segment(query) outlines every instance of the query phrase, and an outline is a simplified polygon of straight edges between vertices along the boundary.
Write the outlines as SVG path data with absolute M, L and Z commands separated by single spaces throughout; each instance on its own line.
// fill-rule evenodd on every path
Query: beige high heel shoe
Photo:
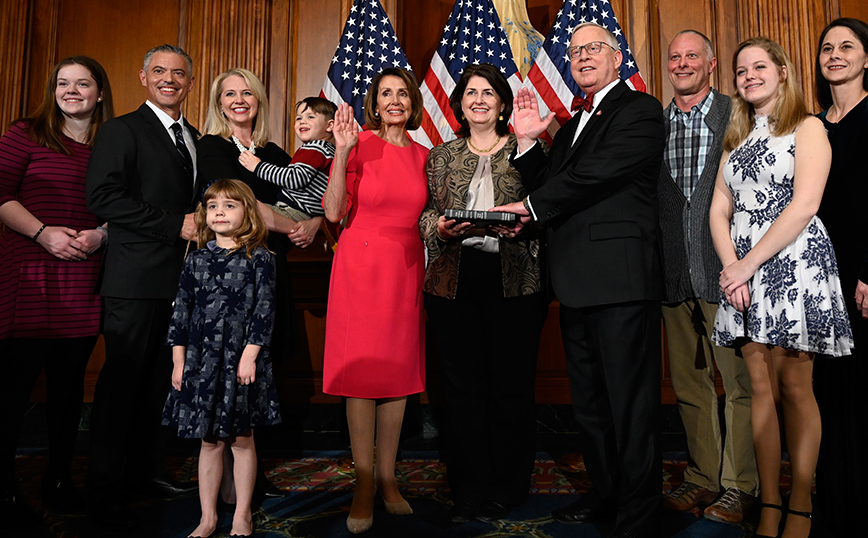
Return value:
M 360 534 L 367 531 L 372 527 L 373 519 L 373 515 L 367 518 L 353 518 L 348 516 L 346 522 L 346 526 L 349 532 L 353 534 Z
M 409 515 L 413 513 L 412 508 L 406 500 L 407 499 L 403 499 L 399 502 L 393 503 L 384 500 L 385 510 L 390 514 L 395 515 Z

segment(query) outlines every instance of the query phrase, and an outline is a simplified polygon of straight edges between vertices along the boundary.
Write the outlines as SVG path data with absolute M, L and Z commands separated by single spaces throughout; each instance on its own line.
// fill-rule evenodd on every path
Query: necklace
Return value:
M 246 148 L 240 141 L 237 137 L 233 135 L 231 139 L 239 150 L 240 152 L 249 151 L 255 155 L 255 143 L 251 139 L 251 144 L 249 148 Z
M 87 134 L 87 129 L 79 132 L 74 132 L 68 125 L 63 125 L 62 132 L 71 139 L 79 143 L 84 144 Z
M 476 147 L 471 141 L 470 137 L 466 138 L 468 143 L 472 149 L 479 153 L 487 153 L 491 151 L 501 140 L 503 136 L 498 136 L 495 142 L 490 146 L 484 150 Z

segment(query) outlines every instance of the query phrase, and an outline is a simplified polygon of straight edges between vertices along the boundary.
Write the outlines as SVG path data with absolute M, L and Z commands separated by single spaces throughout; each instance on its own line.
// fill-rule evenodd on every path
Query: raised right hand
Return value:
M 358 142 L 360 128 L 354 116 L 352 107 L 347 103 L 343 103 L 338 108 L 335 114 L 335 121 L 333 131 L 336 149 L 349 151 L 348 150 L 353 148 Z
M 514 130 L 519 143 L 519 150 L 523 151 L 521 142 L 525 142 L 532 145 L 549 126 L 555 117 L 555 113 L 551 112 L 544 118 L 541 117 L 535 93 L 531 90 L 527 88 L 522 88 L 517 92 L 514 102 L 513 110 L 514 118 Z

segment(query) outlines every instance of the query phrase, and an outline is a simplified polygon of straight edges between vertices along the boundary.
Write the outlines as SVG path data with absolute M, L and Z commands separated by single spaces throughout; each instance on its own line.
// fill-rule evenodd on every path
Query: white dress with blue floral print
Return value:
M 834 250 L 822 222 L 815 216 L 792 243 L 761 265 L 748 282 L 750 290 L 750 307 L 744 312 L 739 312 L 728 302 L 722 292 L 713 332 L 713 340 L 720 346 L 733 346 L 737 338 L 747 337 L 750 341 L 833 356 L 848 355 L 853 345 L 852 333 L 843 300 Z M 792 199 L 795 162 L 795 133 L 780 137 L 771 135 L 766 117 L 758 117 L 751 135 L 732 152 L 724 165 L 724 179 L 732 193 L 734 209 L 731 224 L 731 236 L 739 259 L 743 258 L 763 236 Z

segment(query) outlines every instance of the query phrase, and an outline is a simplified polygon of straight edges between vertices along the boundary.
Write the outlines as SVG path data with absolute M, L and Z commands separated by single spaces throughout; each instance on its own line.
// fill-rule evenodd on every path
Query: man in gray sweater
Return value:
M 717 64 L 712 45 L 705 35 L 686 29 L 675 36 L 668 49 L 668 73 L 675 94 L 672 103 L 663 111 L 667 132 L 667 142 L 658 187 L 660 231 L 664 264 L 665 292 L 663 316 L 667 337 L 671 376 L 687 438 L 689 454 L 683 485 L 664 498 L 663 507 L 669 510 L 684 511 L 713 502 L 703 513 L 709 519 L 731 523 L 740 522 L 755 502 L 758 485 L 750 418 L 751 391 L 749 375 L 743 360 L 730 349 L 715 346 L 710 339 L 719 297 L 718 279 L 721 265 L 713 247 L 709 226 L 709 209 L 722 153 L 722 143 L 728 122 L 731 100 L 710 87 L 710 77 Z M 726 440 L 722 439 L 715 382 L 715 363 L 720 373 L 725 391 Z

